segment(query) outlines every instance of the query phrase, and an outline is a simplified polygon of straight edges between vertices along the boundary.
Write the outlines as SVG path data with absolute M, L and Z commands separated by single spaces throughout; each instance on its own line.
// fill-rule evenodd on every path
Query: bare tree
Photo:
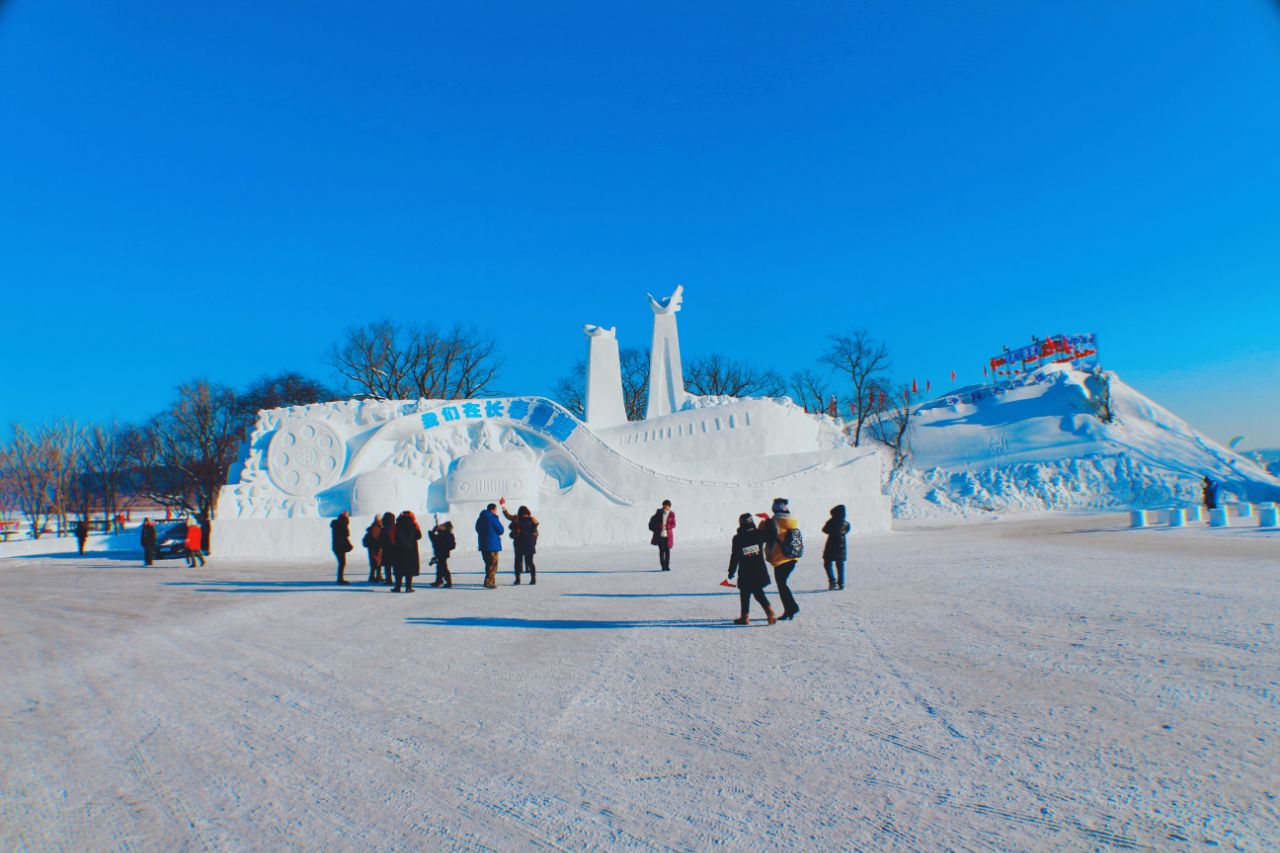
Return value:
M 822 361 L 848 380 L 852 394 L 854 429 L 854 445 L 859 446 L 864 425 L 874 413 L 874 405 L 868 405 L 868 391 L 875 386 L 889 366 L 888 349 L 864 330 L 858 330 L 851 334 L 832 336 L 830 349 L 822 356 Z
M 127 431 L 118 422 L 107 424 L 93 424 L 85 432 L 83 463 L 83 477 L 88 507 L 92 505 L 92 498 L 97 497 L 97 501 L 108 521 L 113 520 L 118 513 L 121 488 L 129 466 L 128 447 L 123 439 Z
M 489 390 L 501 366 L 495 340 L 473 329 L 469 330 L 456 326 L 445 334 L 430 325 L 400 325 L 385 320 L 362 327 L 348 328 L 342 341 L 331 348 L 327 361 L 355 392 L 386 399 L 426 398 L 431 399 L 461 399 L 479 396 Z
M 17 424 L 13 427 L 14 438 L 10 448 L 10 470 L 19 508 L 28 521 L 33 538 L 38 538 L 50 520 L 57 519 L 61 528 L 66 529 L 66 519 L 74 494 L 74 478 L 81 452 L 81 432 L 73 420 L 59 420 L 49 424 L 43 425 L 32 432 Z
M 141 431 L 139 444 L 134 451 L 140 464 L 149 474 L 149 496 L 161 504 L 182 507 L 202 517 L 211 517 L 219 490 L 226 482 L 228 470 L 237 457 L 242 438 L 241 410 L 235 394 L 229 387 L 198 380 L 179 386 L 177 399 Z
M 304 405 L 337 399 L 341 394 L 322 383 L 296 372 L 288 371 L 275 375 L 264 375 L 248 385 L 237 397 L 238 416 L 245 431 L 251 430 L 259 411 L 297 405 Z
M 914 411 L 910 383 L 902 383 L 893 388 L 885 384 L 876 392 L 882 395 L 873 423 L 873 431 L 877 438 L 894 450 L 894 470 L 902 467 L 909 455 L 908 432 Z
M 756 396 L 776 397 L 785 394 L 785 382 L 779 374 L 771 370 L 755 367 L 744 361 L 733 360 L 719 354 L 712 354 L 693 359 L 685 368 L 685 383 L 688 390 L 696 395 L 741 397 Z
M 810 412 L 820 412 L 825 410 L 831 397 L 830 389 L 828 381 L 813 371 L 807 369 L 794 373 L 791 378 L 791 395 L 796 403 Z
M 624 407 L 629 422 L 642 420 L 646 417 L 650 353 L 648 349 L 625 349 L 620 352 L 620 362 Z M 585 404 L 587 365 L 585 360 L 578 360 L 570 373 L 556 381 L 552 391 L 554 398 L 580 419 L 585 418 Z

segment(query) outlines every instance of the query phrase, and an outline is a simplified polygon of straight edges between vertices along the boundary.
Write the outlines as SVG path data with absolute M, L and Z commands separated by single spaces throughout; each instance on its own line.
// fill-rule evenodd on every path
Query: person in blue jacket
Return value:
M 497 511 L 497 505 L 491 503 L 479 515 L 475 524 L 475 529 L 478 536 L 478 549 L 484 557 L 485 569 L 485 588 L 493 589 L 497 587 L 496 577 L 500 553 L 502 549 L 502 539 L 505 527 Z

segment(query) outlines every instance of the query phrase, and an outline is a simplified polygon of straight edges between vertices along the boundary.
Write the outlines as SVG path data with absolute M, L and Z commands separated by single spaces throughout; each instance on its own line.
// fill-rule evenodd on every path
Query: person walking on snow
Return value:
M 74 528 L 74 534 L 77 540 L 79 556 L 83 556 L 85 549 L 86 541 L 89 534 L 89 527 L 87 521 L 82 518 L 76 524 Z
M 157 538 L 157 532 L 154 524 L 149 517 L 145 518 L 141 529 L 140 540 L 144 555 L 144 566 L 152 566 L 154 562 L 154 555 Z
M 391 512 L 384 512 L 381 521 L 381 537 L 380 546 L 382 571 L 381 580 L 383 585 L 391 585 L 396 557 L 395 530 L 396 524 L 396 516 Z
M 395 584 L 391 592 L 400 593 L 403 581 L 405 594 L 414 592 L 412 585 L 414 577 L 420 574 L 420 561 L 418 543 L 422 536 L 420 528 L 413 513 L 405 510 L 395 522 L 395 533 L 396 553 L 394 563 Z
M 201 566 L 206 565 L 202 549 L 203 539 L 201 527 L 189 521 L 186 530 L 187 567 L 195 567 L 197 563 Z
M 530 585 L 536 585 L 536 568 L 534 562 L 539 523 L 527 506 L 519 507 L 517 514 L 513 515 L 505 510 L 505 499 L 501 500 L 503 514 L 510 523 L 509 529 L 515 555 L 514 571 L 515 575 L 514 585 L 521 585 L 522 570 L 527 568 L 530 578 Z
M 344 511 L 335 519 L 331 523 L 331 547 L 337 562 L 337 577 L 336 584 L 345 585 L 349 584 L 344 577 L 346 562 L 346 556 L 352 549 L 349 532 L 349 515 Z
M 485 566 L 485 588 L 494 590 L 497 586 L 496 577 L 500 552 L 502 548 L 503 524 L 497 513 L 497 505 L 491 503 L 479 515 L 474 526 L 478 537 L 478 549 L 483 555 Z
M 831 509 L 829 518 L 822 528 L 822 532 L 827 535 L 823 553 L 824 568 L 829 582 L 829 590 L 844 589 L 845 564 L 847 557 L 847 543 L 846 538 L 851 528 L 846 519 L 846 507 L 842 504 Z M 833 571 L 833 563 L 838 572 L 838 577 Z
M 734 624 L 748 625 L 750 600 L 753 596 L 762 607 L 769 625 L 775 624 L 776 618 L 764 590 L 771 583 L 764 555 L 765 538 L 763 533 L 756 526 L 750 513 L 739 516 L 739 528 L 732 541 L 728 578 L 731 582 L 737 574 L 741 614 Z
M 762 526 L 765 536 L 768 562 L 773 566 L 775 579 L 784 611 L 779 620 L 791 620 L 801 611 L 788 585 L 788 580 L 796 565 L 802 547 L 798 522 L 792 517 L 787 499 L 777 498 L 772 504 L 773 517 L 766 520 Z
M 366 549 L 369 566 L 369 572 L 368 583 L 372 584 L 381 580 L 381 536 L 382 526 L 379 518 L 375 516 L 372 523 L 367 529 L 362 541 L 362 545 Z
M 437 524 L 428 534 L 433 551 L 432 563 L 436 565 L 436 578 L 432 586 L 438 588 L 452 588 L 452 582 L 451 573 L 448 567 L 448 560 L 452 552 L 456 547 L 456 538 L 453 532 L 453 525 L 451 521 L 447 521 L 442 524 Z
M 1221 488 L 1220 484 L 1206 475 L 1203 479 L 1202 494 L 1205 507 L 1210 510 L 1216 509 L 1220 502 L 1220 492 Z
M 664 500 L 661 506 L 650 520 L 648 529 L 652 532 L 651 543 L 658 547 L 661 571 L 670 571 L 670 553 L 674 543 L 674 530 L 676 526 L 676 519 L 670 500 Z

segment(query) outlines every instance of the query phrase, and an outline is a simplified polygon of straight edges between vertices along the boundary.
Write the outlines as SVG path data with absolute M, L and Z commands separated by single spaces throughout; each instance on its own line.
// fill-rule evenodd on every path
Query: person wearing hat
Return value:
M 792 516 L 787 498 L 776 498 L 772 505 L 773 516 L 764 521 L 762 529 L 767 550 L 767 560 L 773 567 L 779 596 L 783 606 L 783 613 L 778 620 L 792 620 L 801 610 L 788 586 L 788 580 L 796 565 L 799 554 L 791 555 L 803 546 L 798 521 Z
M 822 532 L 827 535 L 823 553 L 824 568 L 829 582 L 829 590 L 844 590 L 845 563 L 847 558 L 847 535 L 851 529 L 846 517 L 846 507 L 842 504 L 831 509 L 829 518 L 822 528 Z
M 748 625 L 750 600 L 753 596 L 762 607 L 769 625 L 775 624 L 776 618 L 764 590 L 771 583 L 764 555 L 765 538 L 763 532 L 757 528 L 751 515 L 747 513 L 739 516 L 739 528 L 732 541 L 728 578 L 731 582 L 737 573 L 740 599 L 740 617 L 733 622 L 738 625 Z

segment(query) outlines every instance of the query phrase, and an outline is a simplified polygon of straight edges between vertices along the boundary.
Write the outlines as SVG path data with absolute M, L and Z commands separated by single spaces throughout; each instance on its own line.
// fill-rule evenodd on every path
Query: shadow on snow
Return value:
M 533 629 L 552 630 L 619 630 L 642 629 L 726 629 L 738 627 L 726 619 L 673 619 L 617 620 L 547 619 L 535 619 L 512 617 L 410 617 L 405 620 L 407 624 L 434 627 Z

